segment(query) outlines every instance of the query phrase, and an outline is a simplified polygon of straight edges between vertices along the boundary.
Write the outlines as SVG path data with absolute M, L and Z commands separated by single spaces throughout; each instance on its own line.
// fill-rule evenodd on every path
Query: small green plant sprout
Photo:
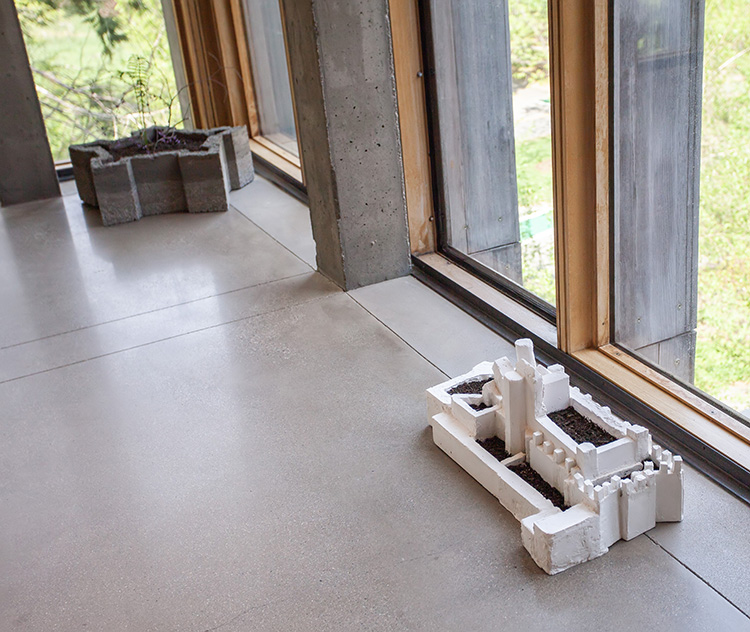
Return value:
M 135 98 L 138 119 L 141 131 L 143 145 L 148 145 L 149 140 L 147 134 L 148 123 L 147 118 L 151 118 L 151 96 L 149 85 L 151 74 L 151 62 L 141 55 L 134 54 L 130 56 L 127 65 L 127 69 L 119 74 L 121 78 L 129 83 Z
M 182 143 L 177 132 L 176 126 L 183 122 L 183 119 L 174 123 L 172 119 L 172 111 L 174 102 L 178 99 L 179 93 L 165 97 L 162 90 L 157 92 L 151 89 L 154 68 L 151 60 L 137 54 L 132 54 L 128 60 L 127 69 L 119 73 L 119 78 L 128 84 L 128 88 L 122 98 L 121 104 L 128 103 L 127 96 L 132 95 L 132 106 L 135 111 L 133 115 L 140 130 L 132 136 L 140 135 L 140 143 L 148 152 L 156 152 L 158 147 L 166 145 L 177 149 Z M 164 125 L 155 124 L 156 114 L 163 114 L 166 110 L 168 119 Z M 163 105 L 165 109 L 154 112 L 152 108 L 154 104 Z

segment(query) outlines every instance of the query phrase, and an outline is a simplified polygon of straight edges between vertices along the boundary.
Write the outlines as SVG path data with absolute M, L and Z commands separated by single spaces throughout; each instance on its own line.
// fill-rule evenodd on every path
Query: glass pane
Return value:
M 547 0 L 471 1 L 431 2 L 431 21 L 434 52 L 437 120 L 445 238 L 450 247 L 519 284 L 552 305 L 555 299 L 548 24 Z
M 615 214 L 615 299 L 614 306 L 615 340 L 674 376 L 702 390 L 747 416 L 750 408 L 750 13 L 745 0 L 651 0 L 647 2 L 615 3 L 614 26 Z
M 160 0 L 140 0 L 127 2 L 88 0 L 72 2 L 44 2 L 37 0 L 15 0 L 54 160 L 68 160 L 68 145 L 124 136 L 146 124 L 183 126 L 180 103 Z M 141 62 L 142 99 L 136 99 L 134 64 L 139 57 Z
M 299 156 L 295 126 L 293 105 L 279 0 L 245 0 L 245 14 L 247 19 L 253 77 L 261 134 L 266 138 L 295 156 Z

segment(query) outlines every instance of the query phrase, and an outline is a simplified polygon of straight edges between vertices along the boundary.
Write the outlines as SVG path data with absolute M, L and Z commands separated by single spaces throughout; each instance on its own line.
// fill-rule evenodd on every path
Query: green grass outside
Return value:
M 750 408 L 750 11 L 746 0 L 706 0 L 701 160 L 698 301 L 698 325 L 695 385 L 739 410 Z
M 543 203 L 552 204 L 551 136 L 544 136 L 522 141 L 516 143 L 516 161 L 518 200 L 522 215 L 524 210 Z
M 549 230 L 553 226 L 552 195 L 551 136 L 545 136 L 516 142 L 516 163 L 520 218 L 522 253 L 522 270 L 524 287 L 550 304 L 555 305 L 554 245 Z

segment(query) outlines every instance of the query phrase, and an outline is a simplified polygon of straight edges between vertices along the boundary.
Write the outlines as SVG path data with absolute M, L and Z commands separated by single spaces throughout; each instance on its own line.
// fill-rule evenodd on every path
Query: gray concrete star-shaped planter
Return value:
M 176 149 L 121 156 L 123 146 L 132 146 L 142 134 L 115 141 L 95 141 L 90 143 L 70 146 L 69 151 L 78 193 L 83 202 L 99 209 L 105 226 L 138 220 L 145 216 L 184 211 L 195 213 L 227 211 L 229 205 L 228 192 L 245 186 L 254 179 L 254 170 L 246 126 L 191 131 L 193 149 L 180 148 L 180 141 L 175 141 Z M 151 139 L 167 129 L 153 126 L 144 133 Z M 200 144 L 200 136 L 206 137 Z

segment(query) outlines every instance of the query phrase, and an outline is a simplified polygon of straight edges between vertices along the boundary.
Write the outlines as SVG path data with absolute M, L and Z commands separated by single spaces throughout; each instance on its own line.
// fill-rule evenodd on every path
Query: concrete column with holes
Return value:
M 0 203 L 5 206 L 33 200 L 60 196 L 60 191 L 54 164 L 51 154 L 40 107 L 15 6 L 13 0 L 0 0 L 0 41 L 2 45 L 2 68 L 0 72 L 0 102 Z
M 410 258 L 393 61 L 387 0 L 282 0 L 288 51 L 297 115 L 302 160 L 308 193 L 319 270 L 346 290 L 406 275 L 410 268 Z

